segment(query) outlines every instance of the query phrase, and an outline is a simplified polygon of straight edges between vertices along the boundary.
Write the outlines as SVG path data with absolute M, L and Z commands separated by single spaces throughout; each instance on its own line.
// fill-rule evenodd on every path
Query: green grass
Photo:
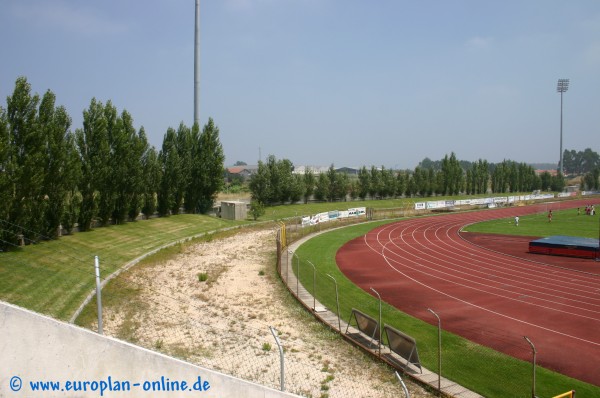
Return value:
M 519 226 L 515 226 L 514 217 L 494 220 L 475 224 L 468 226 L 463 230 L 471 232 L 503 234 L 542 237 L 557 235 L 598 238 L 600 225 L 599 216 L 586 216 L 582 207 L 580 216 L 577 213 L 577 209 L 559 210 L 553 211 L 553 215 L 552 222 L 548 222 L 547 212 L 528 215 L 520 217 Z
M 531 393 L 531 364 L 508 356 L 470 342 L 454 334 L 443 332 L 443 359 L 442 372 L 444 376 L 454 380 L 462 385 L 487 397 L 529 397 Z M 313 294 L 313 271 L 307 260 L 311 261 L 316 267 L 316 298 L 328 308 L 336 312 L 336 306 L 334 285 L 328 274 L 336 279 L 338 285 L 341 319 L 348 321 L 353 307 L 377 319 L 379 312 L 378 302 L 375 298 L 356 286 L 339 271 L 335 261 L 335 256 L 339 248 L 348 241 L 363 234 L 385 222 L 379 222 L 354 226 L 326 233 L 312 239 L 300 246 L 296 253 L 300 259 L 300 282 Z M 384 303 L 382 310 L 382 323 L 390 325 L 416 338 L 421 361 L 424 366 L 434 371 L 437 369 L 437 327 L 410 316 Z M 538 367 L 537 372 L 537 395 L 543 397 L 553 396 L 575 388 L 580 396 L 599 396 L 600 388 L 573 379 Z M 293 273 L 297 270 L 297 257 L 293 258 Z M 432 323 L 437 322 L 432 314 Z
M 89 232 L 79 233 L 34 245 L 29 245 L 14 251 L 0 253 L 0 299 L 59 319 L 68 320 L 89 293 L 95 287 L 94 270 L 94 256 L 99 256 L 102 278 L 106 277 L 133 259 L 165 244 L 198 234 L 214 230 L 244 224 L 211 217 L 198 215 L 180 215 L 170 217 L 139 221 L 122 225 L 99 228 Z

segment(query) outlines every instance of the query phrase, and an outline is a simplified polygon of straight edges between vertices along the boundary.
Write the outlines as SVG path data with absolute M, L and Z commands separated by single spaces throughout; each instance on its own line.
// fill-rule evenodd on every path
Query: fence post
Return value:
M 275 329 L 273 327 L 269 326 L 269 328 L 278 346 L 280 354 L 280 387 L 281 391 L 285 391 L 285 383 L 284 352 L 282 346 L 279 339 L 275 333 Z
M 295 251 L 290 250 L 288 251 L 291 255 L 292 253 L 292 258 L 291 262 L 293 268 L 293 260 L 295 255 L 297 262 L 297 277 L 296 275 L 297 282 L 296 297 L 299 297 L 299 285 L 300 271 L 299 269 L 300 265 L 300 261 L 299 257 L 295 252 Z M 289 278 L 287 282 L 289 288 Z M 288 279 L 289 277 L 289 269 L 288 270 Z M 289 268 L 289 264 L 288 263 L 288 268 Z
M 395 371 L 395 374 L 397 378 L 401 384 L 401 385 L 406 396 L 406 398 L 410 398 L 410 396 L 407 388 L 401 377 L 397 371 Z
M 528 342 L 532 349 L 533 355 L 533 363 L 532 370 L 533 374 L 532 379 L 532 398 L 536 398 L 535 392 L 536 386 L 536 352 L 537 354 L 535 347 L 531 341 L 528 337 L 524 336 L 524 339 Z
M 326 275 L 334 281 L 335 286 L 336 298 L 337 307 L 338 325 L 340 334 L 342 332 L 341 327 L 340 312 L 339 303 L 339 299 L 337 283 L 335 279 L 331 275 L 327 274 Z
M 296 255 L 297 263 L 297 285 L 296 283 L 297 290 L 296 288 L 297 292 L 296 296 L 298 297 L 299 300 L 299 288 L 300 270 L 300 260 L 296 253 L 294 251 L 294 255 Z
M 441 396 L 441 353 L 442 355 L 441 348 L 441 320 L 439 316 L 433 310 L 429 309 L 427 310 L 430 312 L 437 318 L 438 322 L 438 391 Z
M 292 254 L 292 251 L 289 249 L 287 250 L 288 256 L 286 256 L 286 284 L 289 288 L 289 262 L 290 264 L 289 254 Z M 293 255 L 292 257 L 292 263 L 293 261 Z
M 382 312 L 381 299 L 380 295 L 374 288 L 370 287 L 371 290 L 376 293 L 379 299 L 379 326 L 378 324 L 379 331 L 378 329 L 379 335 L 379 343 L 378 347 L 379 353 L 379 357 L 381 357 L 381 351 L 382 331 Z
M 313 289 L 312 293 L 313 299 L 313 311 L 317 310 L 316 309 L 316 268 L 312 262 L 308 260 L 307 259 L 307 263 L 311 265 L 313 269 Z
M 100 275 L 99 266 L 99 257 L 95 255 L 95 271 L 96 287 L 97 305 L 98 327 L 98 333 L 103 334 L 102 312 L 101 291 Z

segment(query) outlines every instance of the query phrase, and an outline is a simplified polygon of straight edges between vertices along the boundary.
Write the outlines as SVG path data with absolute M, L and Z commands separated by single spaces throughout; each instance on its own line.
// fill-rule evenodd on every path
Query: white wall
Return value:
M 0 397 L 122 397 L 208 397 L 231 398 L 249 397 L 274 398 L 294 396 L 215 372 L 142 348 L 28 311 L 0 301 Z M 162 388 L 161 379 L 165 381 L 188 382 L 185 391 L 144 391 L 144 386 Z M 30 384 L 38 382 L 60 382 L 59 391 L 51 392 L 33 391 Z M 203 391 L 194 391 L 194 385 L 201 386 Z M 129 391 L 114 391 L 118 387 L 125 389 L 129 386 Z M 72 391 L 76 386 L 87 391 Z

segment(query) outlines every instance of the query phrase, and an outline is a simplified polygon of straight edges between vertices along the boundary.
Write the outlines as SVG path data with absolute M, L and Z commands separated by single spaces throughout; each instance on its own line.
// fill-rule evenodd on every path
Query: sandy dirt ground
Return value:
M 134 293 L 124 300 L 105 309 L 105 329 L 107 333 L 186 360 L 193 363 L 278 389 L 280 385 L 280 357 L 274 334 L 284 347 L 285 363 L 285 386 L 287 391 L 310 397 L 405 397 L 404 393 L 391 368 L 374 361 L 320 324 L 289 295 L 277 276 L 275 268 L 275 232 L 271 230 L 250 230 L 228 236 L 181 246 L 176 254 L 156 263 L 133 267 L 120 278 Z M 412 398 L 418 398 L 435 396 L 403 377 Z

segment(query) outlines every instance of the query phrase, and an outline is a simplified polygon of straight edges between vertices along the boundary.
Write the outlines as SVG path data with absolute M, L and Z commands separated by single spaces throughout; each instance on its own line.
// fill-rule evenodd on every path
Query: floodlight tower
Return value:
M 557 90 L 560 94 L 561 99 L 560 118 L 560 156 L 558 172 L 562 175 L 564 175 L 563 158 L 563 94 L 568 90 L 569 86 L 569 79 L 559 79 L 557 85 Z
M 194 48 L 194 123 L 199 125 L 200 121 L 199 109 L 200 91 L 200 35 L 199 31 L 200 17 L 200 0 L 195 0 L 195 25 Z

